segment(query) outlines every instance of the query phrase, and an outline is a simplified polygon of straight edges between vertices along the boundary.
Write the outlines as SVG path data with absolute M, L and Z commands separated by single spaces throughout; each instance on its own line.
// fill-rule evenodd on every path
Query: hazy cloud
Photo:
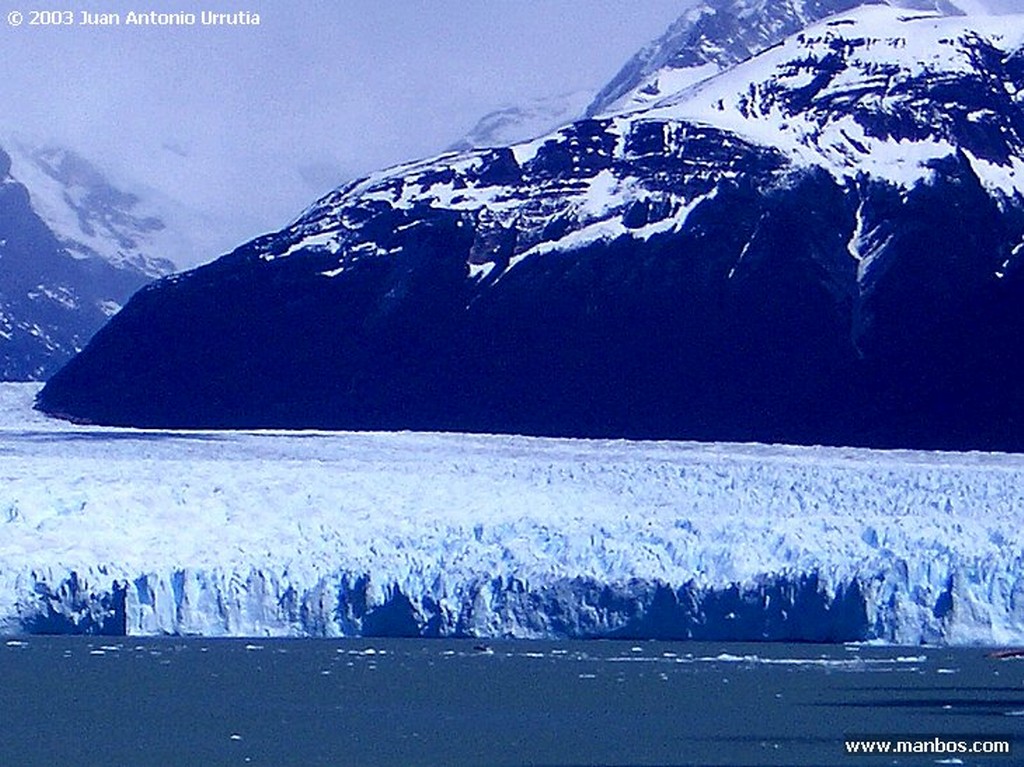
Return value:
M 192 259 L 205 259 L 250 237 L 284 225 L 316 197 L 346 179 L 386 165 L 437 152 L 465 133 L 484 113 L 516 101 L 603 84 L 638 47 L 657 35 L 690 3 L 684 0 L 487 0 L 308 0 L 254 4 L 262 24 L 248 27 L 165 27 L 3 26 L 4 71 L 0 96 L 6 107 L 0 121 L 4 132 L 67 145 L 85 154 L 121 184 L 151 186 L 193 231 L 200 250 Z M 129 10 L 200 11 L 211 6 L 193 2 L 149 3 L 89 0 L 88 11 L 126 14 Z M 25 7 L 5 1 L 4 14 Z

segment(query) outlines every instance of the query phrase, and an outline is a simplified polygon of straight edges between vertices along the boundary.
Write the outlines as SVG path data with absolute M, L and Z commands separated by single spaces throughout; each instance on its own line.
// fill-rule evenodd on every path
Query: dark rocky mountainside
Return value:
M 1017 259 L 1024 246 L 1024 111 L 1024 24 L 881 8 L 858 9 L 816 24 L 702 84 L 628 114 L 579 121 L 542 139 L 512 147 L 455 153 L 378 173 L 324 197 L 288 229 L 257 239 L 211 265 L 161 280 L 142 291 L 41 391 L 39 408 L 96 423 L 176 427 L 304 427 L 519 432 L 550 435 L 757 441 L 1024 450 L 1023 275 Z

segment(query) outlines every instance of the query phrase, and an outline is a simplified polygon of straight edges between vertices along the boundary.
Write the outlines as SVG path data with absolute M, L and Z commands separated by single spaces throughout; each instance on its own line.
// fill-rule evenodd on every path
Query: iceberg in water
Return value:
M 451 434 L 267 432 L 172 432 L 80 427 L 49 420 L 29 410 L 37 386 L 0 384 L 0 629 L 9 634 L 41 632 L 237 636 L 331 636 L 621 637 L 1005 644 L 1024 642 L 1024 456 L 714 444 L 568 440 Z

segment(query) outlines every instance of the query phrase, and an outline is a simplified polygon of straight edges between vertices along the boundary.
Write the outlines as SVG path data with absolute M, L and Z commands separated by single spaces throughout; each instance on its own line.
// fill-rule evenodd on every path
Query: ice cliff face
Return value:
M 1024 641 L 1024 465 L 1019 457 L 679 443 L 554 440 L 472 435 L 179 432 L 151 432 L 56 425 L 29 412 L 32 390 L 0 388 L 12 416 L 0 428 L 0 625 L 8 634 L 21 632 L 307 636 L 636 637 L 1015 644 Z

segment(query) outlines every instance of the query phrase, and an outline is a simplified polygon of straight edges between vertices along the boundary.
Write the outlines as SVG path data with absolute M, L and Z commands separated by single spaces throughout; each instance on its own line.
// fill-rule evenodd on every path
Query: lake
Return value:
M 1021 764 L 1019 757 L 859 757 L 846 755 L 843 736 L 1020 737 L 1024 734 L 1024 659 L 993 660 L 978 648 L 956 648 L 587 641 L 355 640 L 216 640 L 197 638 L 103 638 L 31 636 L 0 642 L 0 763 L 7 765 L 176 765 L 501 766 L 752 765 Z

